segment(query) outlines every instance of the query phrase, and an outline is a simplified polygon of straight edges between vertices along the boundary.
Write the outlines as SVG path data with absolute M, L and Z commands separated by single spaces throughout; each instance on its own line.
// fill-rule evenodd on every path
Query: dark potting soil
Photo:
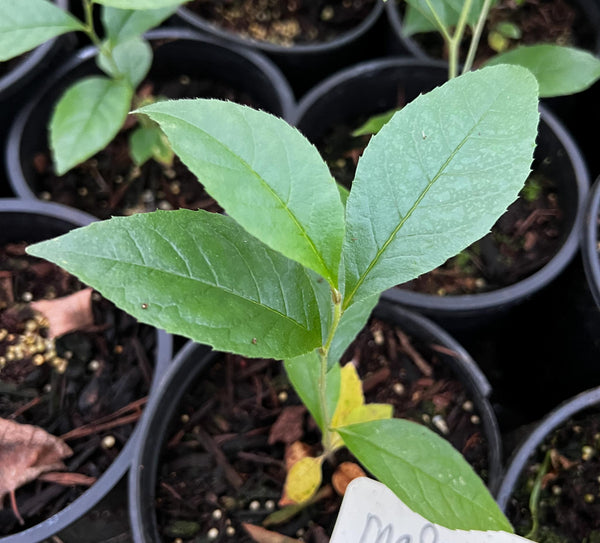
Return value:
M 342 499 L 331 489 L 330 480 L 335 467 L 330 462 L 324 465 L 324 481 L 319 500 L 278 524 L 270 514 L 280 515 L 293 509 L 278 509 L 286 473 L 284 462 L 285 445 L 300 440 L 319 452 L 320 432 L 288 383 L 281 363 L 271 360 L 249 360 L 238 356 L 226 355 L 206 371 L 195 385 L 185 393 L 161 456 L 156 493 L 156 518 L 163 541 L 169 542 L 178 537 L 187 543 L 205 541 L 209 532 L 213 541 L 235 541 L 245 543 L 253 541 L 245 532 L 242 523 L 263 525 L 268 529 L 310 543 L 327 543 Z M 388 402 L 394 405 L 394 415 L 418 421 L 449 440 L 463 454 L 483 478 L 487 478 L 488 448 L 473 402 L 443 359 L 443 347 L 422 344 L 408 337 L 401 330 L 373 319 L 349 349 L 343 361 L 355 363 L 362 379 L 367 402 Z M 353 459 L 346 449 L 335 455 L 335 463 Z M 276 424 L 285 419 L 284 432 Z
M 156 331 L 140 324 L 96 293 L 92 293 L 92 308 L 94 323 L 91 327 L 65 334 L 48 343 L 47 324 L 29 305 L 29 301 L 61 298 L 84 288 L 78 280 L 53 264 L 24 254 L 26 243 L 16 243 L 0 247 L 0 417 L 22 424 L 38 426 L 63 440 L 73 451 L 73 455 L 65 459 L 66 471 L 59 470 L 58 476 L 61 482 L 32 481 L 16 490 L 17 509 L 26 524 L 20 525 L 10 505 L 0 509 L 0 536 L 16 532 L 40 522 L 58 512 L 82 494 L 112 463 L 127 441 L 141 412 L 150 387 Z M 86 479 L 87 484 L 77 484 Z
M 532 529 L 532 517 L 529 504 L 531 492 L 537 477 L 547 457 L 549 462 L 543 476 L 539 498 L 537 501 L 539 530 L 530 536 L 533 540 L 542 543 L 593 543 L 600 540 L 600 415 L 597 410 L 577 415 L 550 434 L 531 458 L 518 483 L 507 505 L 506 511 L 518 534 L 525 535 Z
M 511 49 L 519 45 L 531 45 L 545 43 L 573 46 L 593 51 L 595 47 L 596 31 L 576 2 L 565 0 L 500 0 L 491 8 L 476 56 L 475 66 L 498 53 L 488 42 L 489 35 L 501 25 L 508 23 L 516 26 L 521 31 L 521 38 L 507 40 L 506 47 Z M 435 32 L 417 34 L 411 37 L 433 58 L 447 58 L 442 38 Z M 467 52 L 468 40 L 463 40 L 463 50 L 460 57 L 464 59 Z M 397 2 L 398 8 L 403 12 L 405 8 L 405 2 Z
M 443 295 L 473 294 L 491 291 L 513 284 L 533 274 L 547 263 L 557 252 L 561 245 L 561 231 L 563 223 L 563 216 L 553 180 L 536 173 L 535 167 L 519 197 L 498 220 L 489 234 L 440 267 L 398 287 L 428 294 Z M 335 179 L 346 187 L 350 187 L 354 177 L 357 163 L 369 140 L 369 135 L 353 137 L 349 134 L 355 129 L 347 125 L 340 124 L 331 129 L 317 144 Z M 365 119 L 351 125 L 355 127 L 361 126 Z
M 253 0 L 195 0 L 184 6 L 204 19 L 241 36 L 282 46 L 290 47 L 296 44 L 319 43 L 330 41 L 358 26 L 371 12 L 375 4 L 375 0 Z
M 151 159 L 138 168 L 133 162 L 128 151 L 128 137 L 136 122 L 130 117 L 117 137 L 102 151 L 60 177 L 55 174 L 49 152 L 41 153 L 34 157 L 34 167 L 37 177 L 35 182 L 38 197 L 80 209 L 102 219 L 117 215 L 127 215 L 159 209 L 202 209 L 214 212 L 222 211 L 220 207 L 206 192 L 198 180 L 176 156 L 171 168 Z M 194 79 L 182 74 L 179 79 L 159 82 L 145 82 L 140 87 L 145 95 L 165 97 L 170 99 L 191 98 L 216 98 L 256 107 L 256 99 L 225 84 L 208 79 Z

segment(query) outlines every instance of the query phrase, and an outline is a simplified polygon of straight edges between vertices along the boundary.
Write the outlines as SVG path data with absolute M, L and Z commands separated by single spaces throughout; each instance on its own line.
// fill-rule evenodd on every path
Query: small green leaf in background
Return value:
M 433 13 L 431 7 L 435 10 L 439 20 L 448 31 L 457 25 L 463 5 L 464 0 L 406 0 L 407 5 L 403 22 L 403 30 L 406 36 L 410 36 L 417 33 L 434 31 L 439 30 L 439 26 Z M 471 26 L 475 25 L 483 7 L 484 0 L 473 0 L 471 6 L 467 19 L 467 24 Z
M 600 59 L 588 52 L 580 49 L 549 44 L 518 47 L 512 50 L 495 56 L 486 62 L 487 67 L 502 64 L 509 64 L 522 66 L 530 70 L 538 80 L 540 97 L 552 97 L 573 94 L 587 89 L 600 78 Z
M 119 9 L 106 6 L 103 6 L 101 13 L 101 19 L 108 41 L 113 45 L 127 40 L 133 37 L 140 36 L 149 30 L 158 26 L 175 12 L 178 6 L 174 5 L 158 9 L 146 10 L 133 10 Z
M 129 148 L 132 158 L 137 166 L 140 166 L 148 160 L 152 158 L 158 162 L 168 166 L 172 165 L 174 154 L 165 136 L 160 128 L 156 126 L 139 126 L 130 134 L 129 141 Z
M 146 76 L 150 68 L 152 61 L 152 50 L 150 44 L 140 37 L 134 37 L 125 41 L 117 43 L 113 48 L 111 54 L 112 62 L 101 49 L 97 59 L 98 65 L 105 73 L 114 78 L 125 77 L 128 81 L 132 88 L 136 88 Z
M 352 132 L 352 136 L 356 137 L 364 135 L 370 135 L 378 133 L 381 129 L 393 116 L 398 109 L 393 109 L 388 111 L 381 114 L 375 115 L 371 117 L 362 125 Z
M 322 344 L 320 319 L 311 278 L 301 266 L 270 249 L 247 233 L 229 217 L 220 214 L 180 209 L 175 211 L 160 211 L 100 221 L 57 238 L 31 246 L 28 252 L 56 263 L 100 292 L 138 320 L 222 350 L 246 356 L 279 359 L 298 356 L 313 350 Z
M 159 9 L 167 7 L 178 6 L 185 3 L 190 0 L 95 0 L 95 3 L 115 8 L 133 10 L 150 10 Z
M 512 527 L 481 480 L 462 456 L 450 443 L 422 425 L 404 419 L 383 419 L 348 426 L 338 429 L 347 447 L 368 471 L 385 484 L 410 508 L 430 521 L 452 529 L 514 532 Z
M 537 135 L 538 115 L 537 82 L 529 71 L 520 67 L 503 65 L 466 73 L 419 97 L 399 111 L 371 140 L 359 161 L 346 208 L 346 238 L 343 251 L 345 270 L 344 309 L 359 300 L 412 279 L 435 268 L 489 232 L 495 222 L 516 198 L 529 174 Z
M 316 148 L 296 129 L 273 115 L 231 102 L 199 99 L 159 102 L 142 108 L 136 111 L 147 115 L 159 124 L 167 136 L 174 151 L 224 209 L 232 217 L 252 234 L 274 249 L 318 273 L 336 288 L 344 230 L 344 211 L 336 184 Z
M 0 61 L 5 61 L 30 50 L 59 35 L 72 31 L 83 30 L 83 25 L 78 20 L 48 0 L 0 0 Z
M 124 80 L 115 80 L 97 76 L 93 76 L 79 81 L 68 89 L 57 103 L 50 122 L 50 146 L 52 150 L 57 174 L 61 175 L 70 169 L 103 149 L 116 135 L 124 123 L 131 105 L 133 90 L 130 84 Z
M 321 431 L 325 431 L 324 423 L 325 417 L 322 411 L 318 388 L 314 385 L 320 381 L 320 358 L 316 350 L 305 355 L 291 359 L 286 360 L 284 364 L 287 376 L 294 389 L 315 420 Z M 327 391 L 326 397 L 327 401 L 328 419 L 332 416 L 336 408 L 340 392 L 341 374 L 341 366 L 337 363 L 328 371 L 326 379 Z

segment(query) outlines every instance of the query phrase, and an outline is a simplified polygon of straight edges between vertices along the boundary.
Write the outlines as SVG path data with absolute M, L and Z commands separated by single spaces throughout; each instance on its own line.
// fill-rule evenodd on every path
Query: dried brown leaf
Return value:
M 64 469 L 63 459 L 72 455 L 72 450 L 60 439 L 35 426 L 23 424 L 0 418 L 0 505 L 5 495 L 13 492 L 19 487 L 35 479 L 42 473 L 50 471 Z
M 299 440 L 303 437 L 304 431 L 303 427 L 304 417 L 306 411 L 305 406 L 289 406 L 283 409 L 276 421 L 272 426 L 269 436 L 268 442 L 271 446 L 277 442 L 282 442 L 287 445 Z
M 94 322 L 91 299 L 92 293 L 92 288 L 87 288 L 70 295 L 50 300 L 38 300 L 30 304 L 32 309 L 42 314 L 49 321 L 49 327 L 48 334 L 50 338 L 55 338 L 77 330 L 83 330 L 92 326 Z
M 301 543 L 299 539 L 294 539 L 279 533 L 270 531 L 262 527 L 246 523 L 243 523 L 242 526 L 250 536 L 256 543 Z
M 286 468 L 286 471 L 289 471 L 294 464 L 300 460 L 312 454 L 312 450 L 310 446 L 300 441 L 295 442 L 290 444 L 286 447 L 284 455 L 284 460 Z
M 366 477 L 366 475 L 362 468 L 357 464 L 353 462 L 342 462 L 337 468 L 332 476 L 332 484 L 337 493 L 341 496 L 344 496 L 349 483 L 355 479 L 361 477 Z

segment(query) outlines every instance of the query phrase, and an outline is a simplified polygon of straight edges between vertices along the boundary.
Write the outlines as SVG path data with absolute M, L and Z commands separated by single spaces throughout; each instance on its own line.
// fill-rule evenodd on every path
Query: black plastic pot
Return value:
M 249 95 L 260 108 L 286 119 L 291 115 L 295 103 L 290 86 L 275 65 L 262 55 L 219 43 L 212 39 L 203 37 L 188 29 L 165 28 L 152 31 L 146 36 L 152 41 L 159 44 L 156 49 L 150 75 L 159 79 L 178 78 L 182 73 L 194 77 L 213 77 L 217 80 Z M 81 50 L 57 70 L 52 78 L 31 100 L 16 118 L 10 129 L 6 150 L 7 177 L 16 195 L 25 198 L 38 198 L 39 188 L 35 186 L 36 179 L 32 158 L 36 153 L 48 150 L 47 126 L 54 105 L 66 88 L 75 81 L 86 76 L 99 73 L 94 57 L 96 48 L 88 47 Z
M 581 250 L 584 267 L 589 287 L 598 308 L 600 308 L 600 244 L 598 233 L 600 226 L 600 177 L 597 177 L 592 186 L 587 199 L 584 218 L 584 222 L 582 226 L 582 245 Z
M 535 157 L 535 162 L 540 170 L 558 181 L 558 198 L 564 207 L 564 231 L 560 234 L 562 245 L 554 257 L 538 271 L 517 283 L 491 292 L 469 295 L 441 296 L 425 294 L 395 287 L 383 293 L 383 298 L 424 314 L 454 332 L 476 328 L 500 315 L 505 315 L 511 309 L 541 290 L 558 276 L 573 258 L 578 249 L 578 234 L 583 214 L 583 207 L 589 184 L 587 168 L 578 148 L 560 122 L 545 108 L 540 106 L 541 119 Z M 340 122 L 356 120 L 360 115 L 367 116 L 397 107 L 398 88 L 403 87 L 403 98 L 407 102 L 441 84 L 447 80 L 446 64 L 440 61 L 395 58 L 377 60 L 360 64 L 337 73 L 316 86 L 299 101 L 294 124 L 314 143 L 331 127 Z
M 59 61 L 61 56 L 69 50 L 74 44 L 73 36 L 63 35 L 49 40 L 23 56 L 23 59 L 16 62 L 12 68 L 0 77 L 0 125 L 6 127 L 10 125 L 17 111 L 21 108 L 33 91 L 36 83 L 41 84 L 52 68 Z M 0 173 L 0 197 L 13 197 L 14 194 L 4 174 L 4 167 Z M 1 130 L 0 135 L 0 147 L 4 148 L 8 130 Z M 68 0 L 55 0 L 56 5 L 64 10 L 68 9 Z
M 129 474 L 129 502 L 131 527 L 135 543 L 157 543 L 161 541 L 158 531 L 155 509 L 157 475 L 163 447 L 172 421 L 178 410 L 178 399 L 201 384 L 203 373 L 222 355 L 190 341 L 178 354 L 161 383 L 160 394 L 155 396 L 144 415 L 142 426 L 142 443 Z M 411 337 L 445 347 L 452 352 L 452 356 L 443 356 L 472 397 L 476 411 L 480 414 L 483 434 L 489 445 L 489 486 L 493 489 L 498 485 L 501 468 L 501 440 L 494 412 L 488 400 L 490 385 L 468 353 L 449 335 L 427 319 L 408 311 L 382 303 L 374 311 L 375 316 L 385 321 L 398 325 Z
M 288 47 L 264 41 L 253 40 L 234 33 L 204 19 L 185 6 L 179 8 L 175 17 L 180 19 L 193 28 L 206 34 L 229 43 L 263 52 L 271 58 L 282 70 L 292 85 L 298 98 L 317 82 L 339 69 L 355 62 L 383 54 L 385 47 L 384 37 L 385 31 L 384 4 L 382 0 L 377 0 L 368 16 L 356 27 L 327 42 L 300 44 Z
M 0 243 L 25 241 L 33 243 L 61 235 L 74 228 L 89 224 L 94 218 L 78 211 L 56 204 L 10 198 L 0 200 Z M 130 467 L 132 458 L 139 442 L 139 424 L 119 454 L 109 467 L 86 492 L 55 515 L 24 531 L 0 538 L 1 543 L 35 543 L 48 540 L 54 535 L 59 533 L 87 513 L 106 496 L 123 477 Z M 172 336 L 157 329 L 154 356 L 154 375 L 151 394 L 157 391 L 159 379 L 166 370 L 172 356 Z M 98 541 L 95 535 L 93 541 Z
M 498 491 L 495 496 L 499 506 L 505 513 L 511 504 L 511 499 L 525 468 L 534 460 L 534 456 L 539 447 L 552 432 L 560 427 L 573 417 L 584 412 L 589 409 L 593 409 L 597 412 L 600 401 L 600 386 L 580 393 L 565 401 L 549 412 L 523 437 L 510 457 Z M 597 481 L 593 481 L 593 485 L 597 485 Z M 581 454 L 581 450 L 574 453 Z

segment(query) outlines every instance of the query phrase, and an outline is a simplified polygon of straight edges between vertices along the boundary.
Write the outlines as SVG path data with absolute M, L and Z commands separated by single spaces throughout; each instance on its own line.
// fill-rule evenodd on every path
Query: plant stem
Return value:
M 339 291 L 332 287 L 333 316 L 327 339 L 324 345 L 319 349 L 320 365 L 320 371 L 318 387 L 323 421 L 323 444 L 325 451 L 331 450 L 331 434 L 329 427 L 333 414 L 329 413 L 327 401 L 327 387 L 328 357 L 330 348 L 342 315 L 342 297 Z
M 460 54 L 460 47 L 464 33 L 469 12 L 472 4 L 472 0 L 465 0 L 460 15 L 457 25 L 448 45 L 449 45 L 449 79 L 455 78 L 458 74 L 458 66 Z
M 476 25 L 474 29 L 473 34 L 463 69 L 462 73 L 466 73 L 467 71 L 471 70 L 475 56 L 485 24 L 491 6 L 492 0 L 485 0 Z
M 100 38 L 95 31 L 93 17 L 93 8 L 94 0 L 82 0 L 82 5 L 85 19 L 84 23 L 85 27 L 84 31 L 89 38 L 93 45 L 97 47 L 99 54 L 104 54 L 108 61 L 111 65 L 111 69 L 113 73 L 113 77 L 119 77 L 122 75 L 113 57 L 111 48 L 104 42 Z

